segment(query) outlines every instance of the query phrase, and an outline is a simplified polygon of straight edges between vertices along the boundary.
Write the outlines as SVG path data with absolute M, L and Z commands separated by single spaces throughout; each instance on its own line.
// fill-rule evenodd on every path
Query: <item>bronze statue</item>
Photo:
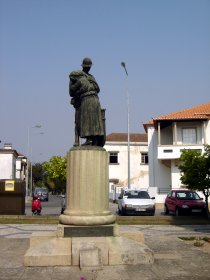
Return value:
M 74 146 L 79 146 L 79 137 L 86 138 L 86 142 L 82 145 L 102 146 L 103 147 L 105 143 L 105 110 L 101 108 L 98 96 L 100 89 L 95 79 L 89 72 L 92 66 L 92 62 L 90 58 L 84 58 L 82 64 L 83 69 L 76 71 L 72 71 L 69 76 L 70 80 L 69 89 L 69 93 L 72 98 L 71 103 L 75 109 L 75 141 Z

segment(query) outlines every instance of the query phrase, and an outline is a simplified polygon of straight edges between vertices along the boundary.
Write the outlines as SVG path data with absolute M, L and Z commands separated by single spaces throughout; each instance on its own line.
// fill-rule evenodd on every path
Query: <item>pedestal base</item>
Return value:
M 122 236 L 94 237 L 61 237 L 61 225 L 58 226 L 58 231 L 53 234 L 51 233 L 41 232 L 32 234 L 30 241 L 30 247 L 24 257 L 24 266 L 78 266 L 82 269 L 89 269 L 91 270 L 100 269 L 104 266 L 113 265 L 127 265 L 148 264 L 152 264 L 154 261 L 154 256 L 153 251 L 148 248 L 143 242 L 139 242 L 140 240 L 144 240 L 143 235 L 141 232 L 133 234 L 131 231 L 127 236 L 125 232 Z
M 67 155 L 67 178 L 66 209 L 63 214 L 59 217 L 59 223 L 66 225 L 107 225 L 115 222 L 116 218 L 109 210 L 109 190 L 108 167 L 108 154 L 105 149 L 100 147 L 88 146 L 81 146 L 79 147 L 70 149 Z
M 105 216 L 78 216 L 65 215 L 60 215 L 59 220 L 61 224 L 68 225 L 106 225 L 114 223 L 116 219 L 115 215 L 114 215 L 110 213 L 109 215 Z

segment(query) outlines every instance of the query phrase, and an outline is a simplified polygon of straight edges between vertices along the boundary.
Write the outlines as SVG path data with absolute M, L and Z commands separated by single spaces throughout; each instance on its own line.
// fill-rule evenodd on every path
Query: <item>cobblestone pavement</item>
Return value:
M 0 280 L 6 279 L 13 280 L 32 280 L 36 279 L 55 280 L 74 280 L 83 278 L 86 280 L 126 280 L 134 279 L 149 280 L 205 280 L 210 279 L 210 254 L 205 252 L 200 248 L 186 243 L 178 238 L 181 236 L 210 236 L 210 226 L 120 226 L 120 231 L 140 231 L 144 233 L 145 238 L 145 242 L 154 252 L 155 259 L 154 264 L 150 265 L 123 266 L 109 266 L 105 267 L 101 270 L 95 271 L 82 271 L 77 267 L 23 267 L 23 257 L 29 246 L 29 238 L 31 233 L 37 231 L 52 231 L 56 230 L 56 225 L 14 225 L 0 225 Z

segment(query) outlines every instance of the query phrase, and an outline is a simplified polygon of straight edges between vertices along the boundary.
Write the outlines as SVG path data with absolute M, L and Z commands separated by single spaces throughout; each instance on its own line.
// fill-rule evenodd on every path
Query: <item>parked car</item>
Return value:
M 35 197 L 40 198 L 41 201 L 47 201 L 49 200 L 49 196 L 47 188 L 35 188 L 33 194 L 33 198 Z
M 123 190 L 118 198 L 118 210 L 119 214 L 125 215 L 128 214 L 135 214 L 150 215 L 154 215 L 155 213 L 155 204 L 154 197 L 150 198 L 150 197 L 147 191 L 139 190 Z
M 188 190 L 173 190 L 168 193 L 168 194 L 165 200 L 164 206 L 164 210 L 165 214 L 169 214 L 167 213 L 172 212 L 177 216 L 181 215 L 182 214 L 193 214 L 198 213 L 205 214 L 205 207 L 206 207 L 205 203 L 201 197 L 194 191 Z

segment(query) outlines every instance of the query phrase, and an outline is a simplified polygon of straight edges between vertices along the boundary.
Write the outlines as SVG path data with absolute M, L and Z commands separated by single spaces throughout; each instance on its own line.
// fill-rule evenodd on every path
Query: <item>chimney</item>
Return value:
M 4 149 L 8 150 L 12 150 L 12 143 L 4 143 Z

